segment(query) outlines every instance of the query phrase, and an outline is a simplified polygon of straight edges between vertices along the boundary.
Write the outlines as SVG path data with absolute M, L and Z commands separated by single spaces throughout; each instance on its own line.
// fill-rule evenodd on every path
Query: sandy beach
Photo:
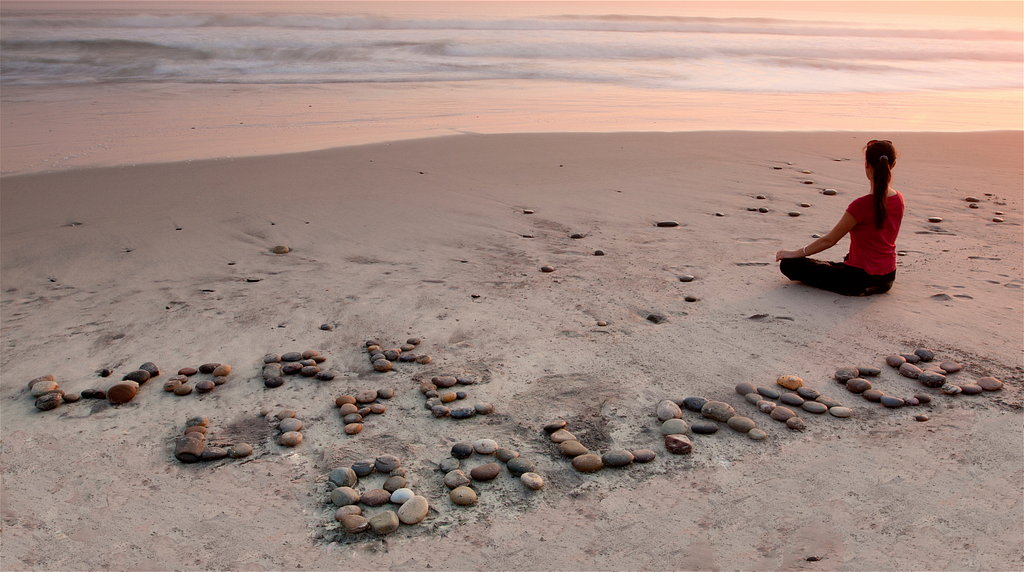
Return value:
M 3 176 L 0 196 L 2 559 L 3 570 L 548 570 L 1020 570 L 1024 565 L 1024 423 L 1021 132 L 945 133 L 774 133 L 713 131 L 688 133 L 466 134 L 267 156 L 86 168 Z M 833 227 L 851 200 L 867 191 L 860 149 L 871 138 L 891 138 L 901 153 L 892 184 L 907 197 L 896 285 L 887 295 L 850 299 L 789 282 L 779 273 L 774 252 L 799 247 Z M 333 469 L 386 454 L 401 458 L 409 488 L 430 501 L 427 519 L 387 535 L 342 533 L 334 519 L 327 477 Z M 473 507 L 452 504 L 439 467 L 454 443 L 487 438 L 519 452 L 546 481 L 543 490 L 531 491 L 504 469 L 494 481 L 473 483 L 479 498 Z M 667 453 L 655 409 L 661 401 L 691 396 L 724 401 L 768 434 L 757 442 L 725 425 L 714 435 L 691 434 L 692 453 Z M 796 432 L 757 410 L 733 389 L 743 381 L 770 388 L 785 373 L 854 410 L 850 419 L 800 412 L 807 429 Z M 964 367 L 948 379 L 958 385 L 993 376 L 1004 383 L 1002 390 L 952 397 L 898 374 L 884 358 L 920 348 Z M 90 398 L 39 412 L 26 383 L 48 374 L 68 393 L 108 388 L 146 361 L 162 370 L 125 405 Z M 652 449 L 654 462 L 577 473 L 542 429 L 558 418 L 592 451 Z M 490 402 L 495 412 L 463 420 L 434 418 L 425 407 L 420 382 L 442 374 L 472 378 L 466 403 Z M 193 415 L 209 418 L 209 439 L 252 444 L 250 457 L 184 464 L 174 458 L 175 440 Z M 263 355 L 317 350 L 333 381 L 288 376 L 280 388 L 263 386 Z M 931 404 L 891 410 L 846 390 L 832 375 L 842 366 L 878 366 L 873 385 L 890 396 L 930 395 Z M 358 435 L 345 435 L 335 397 L 381 387 L 396 391 Z M 209 393 L 178 396 L 161 387 L 179 369 L 214 362 L 232 365 L 227 381 Z M 375 373 L 364 346 L 370 338 L 394 348 L 413 336 L 431 364 L 396 362 L 391 372 Z M 305 425 L 297 448 L 280 446 L 275 413 L 291 408 Z M 820 257 L 839 261 L 849 245 L 846 239 Z M 478 454 L 461 462 L 466 471 L 494 459 Z M 360 480 L 362 490 L 382 486 L 377 475 Z

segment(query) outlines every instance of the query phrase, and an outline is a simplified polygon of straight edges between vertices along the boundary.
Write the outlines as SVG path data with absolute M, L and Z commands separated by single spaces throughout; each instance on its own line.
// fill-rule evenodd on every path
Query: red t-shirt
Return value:
M 896 255 L 895 244 L 900 228 L 905 206 L 903 195 L 896 191 L 896 195 L 888 196 L 886 204 L 886 222 L 881 230 L 876 227 L 873 197 L 869 194 L 854 200 L 847 209 L 857 222 L 856 226 L 850 231 L 851 244 L 846 264 L 862 269 L 872 275 L 886 275 L 896 270 Z

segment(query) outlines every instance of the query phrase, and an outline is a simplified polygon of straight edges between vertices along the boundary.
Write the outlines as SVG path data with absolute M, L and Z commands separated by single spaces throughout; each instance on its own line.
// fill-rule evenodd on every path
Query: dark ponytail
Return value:
M 873 199 L 876 222 L 876 228 L 880 230 L 885 226 L 887 213 L 886 206 L 892 167 L 894 167 L 897 154 L 895 149 L 890 141 L 871 140 L 865 148 L 865 162 L 874 169 L 873 178 Z

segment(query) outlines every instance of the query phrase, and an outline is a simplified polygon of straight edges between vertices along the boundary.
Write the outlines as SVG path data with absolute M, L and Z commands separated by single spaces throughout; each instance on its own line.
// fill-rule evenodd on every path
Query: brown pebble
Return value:
M 431 356 L 427 355 L 423 354 L 425 355 L 418 355 L 416 358 L 416 363 L 423 364 L 427 364 L 431 363 L 432 359 Z
M 924 414 L 919 414 L 915 416 L 915 420 L 921 422 L 927 421 L 930 419 L 928 415 Z
M 580 472 L 593 472 L 599 470 L 603 467 L 603 462 L 600 456 L 593 454 L 585 454 L 573 458 L 572 462 L 573 468 Z
M 564 428 L 568 424 L 563 420 L 560 419 L 553 422 L 549 423 L 543 427 L 544 431 L 550 434 Z
M 285 446 L 292 447 L 296 446 L 301 443 L 303 438 L 301 433 L 294 431 L 290 431 L 282 434 L 280 438 L 280 443 Z
M 375 390 L 365 390 L 357 393 L 355 397 L 357 403 L 364 404 L 371 403 L 375 401 L 377 397 L 377 394 Z
M 335 402 L 338 407 L 341 407 L 346 404 L 356 404 L 356 398 L 351 395 L 343 395 L 336 398 Z
M 208 374 L 213 372 L 217 367 L 221 365 L 220 363 L 208 363 L 201 365 L 198 369 L 200 373 L 204 373 Z
M 367 519 L 360 515 L 352 514 L 346 514 L 341 517 L 339 521 L 341 524 L 343 530 L 347 533 L 353 534 L 363 532 L 370 528 L 370 523 Z
M 795 416 L 795 413 L 790 409 L 786 407 L 778 406 L 771 410 L 770 415 L 773 419 L 784 422 L 791 418 Z
M 178 386 L 182 385 L 182 381 L 177 379 L 170 379 L 164 383 L 163 387 L 166 392 L 171 392 L 175 390 Z
M 202 393 L 207 393 L 213 390 L 216 385 L 214 381 L 210 380 L 201 380 L 196 383 L 195 388 L 197 392 Z
M 498 476 L 500 472 L 500 465 L 497 463 L 490 463 L 473 468 L 470 472 L 470 475 L 474 480 L 481 481 L 491 480 Z
M 353 435 L 358 434 L 363 428 L 362 423 L 352 423 L 345 425 L 344 430 L 345 434 Z
M 977 380 L 976 385 L 980 386 L 983 390 L 988 391 L 995 391 L 999 390 L 1003 387 L 1003 383 L 996 378 L 992 377 L 984 377 Z
M 961 388 L 961 393 L 965 395 L 976 395 L 981 393 L 985 390 L 982 387 L 976 384 L 965 384 L 960 386 Z
M 184 430 L 183 434 L 187 434 L 193 432 L 197 432 L 203 434 L 207 434 L 207 427 L 200 425 L 197 425 L 188 427 Z
M 477 496 L 474 490 L 466 486 L 459 486 L 452 490 L 449 494 L 450 499 L 456 504 L 462 506 L 466 506 L 474 504 L 477 500 Z
M 32 389 L 34 385 L 38 382 L 45 381 L 50 382 L 55 381 L 54 375 L 44 375 L 46 376 L 41 376 L 32 380 L 28 382 L 28 389 Z
M 805 430 L 806 426 L 803 420 L 795 416 L 787 419 L 786 424 L 788 428 L 795 430 Z
M 571 440 L 575 440 L 575 436 L 570 432 L 564 429 L 559 429 L 550 435 L 551 441 L 555 443 L 561 443 L 565 441 Z
M 194 375 L 198 373 L 198 369 L 193 367 L 185 367 L 180 369 L 177 373 L 180 375 L 189 376 Z
M 542 266 L 540 270 L 545 273 L 550 273 L 555 271 L 554 267 L 553 267 L 549 265 L 544 265 L 546 266 Z
M 677 454 L 688 454 L 692 452 L 692 442 L 684 435 L 667 435 L 664 439 L 665 447 L 670 453 Z
M 371 413 L 376 414 L 383 414 L 387 408 L 383 404 L 377 403 L 372 403 L 369 407 Z
M 216 367 L 211 373 L 215 376 L 225 376 L 229 375 L 231 370 L 231 366 L 227 364 L 221 364 Z
M 343 416 L 349 415 L 357 413 L 359 408 L 355 405 L 351 403 L 344 403 L 339 409 L 339 413 Z
M 558 444 L 559 451 L 564 456 L 572 458 L 589 453 L 590 451 L 578 441 L 574 440 L 569 440 Z
M 395 391 L 393 388 L 381 388 L 377 390 L 377 397 L 384 399 L 389 399 L 393 398 Z
M 803 379 L 794 375 L 782 375 L 777 380 L 777 384 L 787 389 L 793 390 L 795 391 L 803 385 Z
M 634 461 L 638 463 L 647 463 L 652 461 L 656 458 L 656 454 L 653 450 L 647 449 L 639 449 L 632 452 L 634 457 Z
M 127 381 L 116 384 L 107 390 L 107 398 L 113 403 L 117 404 L 126 403 L 132 400 L 135 396 L 138 390 L 138 385 L 134 382 Z
M 360 495 L 360 503 L 373 507 L 382 506 L 390 500 L 391 494 L 387 490 L 380 488 L 382 489 L 372 489 Z

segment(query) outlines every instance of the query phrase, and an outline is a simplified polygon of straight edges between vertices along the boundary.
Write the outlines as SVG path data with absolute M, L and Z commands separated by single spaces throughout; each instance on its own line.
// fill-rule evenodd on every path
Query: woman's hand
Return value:
M 779 261 L 783 259 L 796 258 L 803 257 L 803 253 L 802 250 L 779 250 L 776 254 L 776 261 Z

